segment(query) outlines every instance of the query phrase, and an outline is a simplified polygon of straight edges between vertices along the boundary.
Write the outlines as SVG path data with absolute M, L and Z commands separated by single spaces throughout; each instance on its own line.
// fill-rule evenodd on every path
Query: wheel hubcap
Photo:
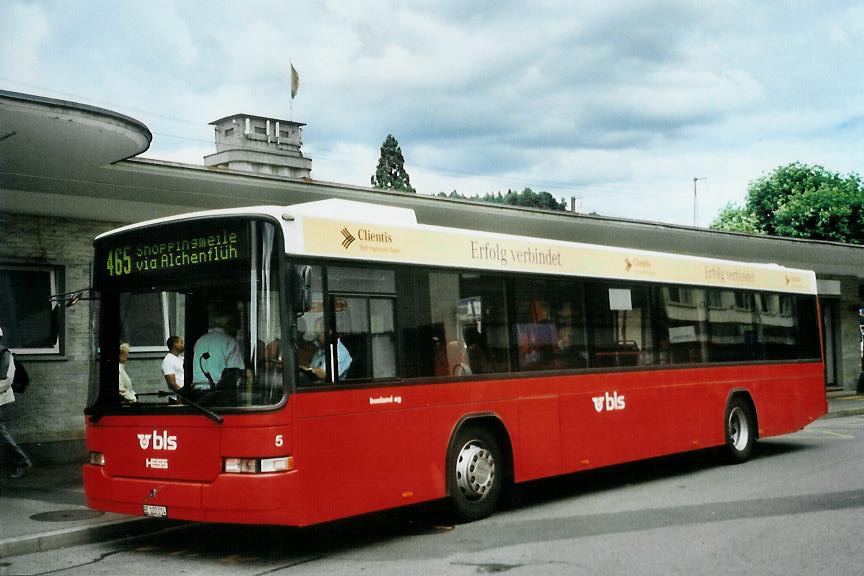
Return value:
M 729 436 L 732 445 L 736 450 L 741 451 L 745 449 L 749 442 L 750 432 L 749 422 L 743 409 L 736 406 L 730 412 L 728 423 Z
M 460 451 L 456 463 L 456 476 L 458 489 L 468 499 L 474 501 L 481 501 L 486 497 L 494 483 L 495 473 L 495 461 L 490 451 L 484 447 L 482 443 L 472 440 L 464 445 Z

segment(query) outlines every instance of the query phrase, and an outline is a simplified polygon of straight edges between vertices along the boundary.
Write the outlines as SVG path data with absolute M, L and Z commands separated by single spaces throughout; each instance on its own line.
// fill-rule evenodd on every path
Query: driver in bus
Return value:
M 313 341 L 315 345 L 315 349 L 312 355 L 308 366 L 301 366 L 301 369 L 311 373 L 319 380 L 326 381 L 326 355 L 325 336 L 322 316 L 315 321 L 313 330 L 307 331 L 304 335 L 304 339 L 308 341 Z M 337 339 L 337 348 L 338 380 L 343 380 L 351 364 L 352 358 L 346 347 L 342 344 L 341 340 Z
M 241 372 L 245 371 L 245 364 L 240 346 L 235 338 L 231 335 L 236 326 L 236 311 L 224 305 L 215 310 L 210 316 L 210 329 L 196 341 L 194 347 L 193 370 L 193 390 L 211 390 L 221 381 L 226 370 L 235 369 Z

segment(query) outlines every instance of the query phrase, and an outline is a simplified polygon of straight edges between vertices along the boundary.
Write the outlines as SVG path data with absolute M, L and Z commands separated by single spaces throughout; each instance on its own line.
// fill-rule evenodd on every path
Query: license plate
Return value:
M 167 507 L 163 506 L 143 505 L 143 512 L 145 516 L 152 517 L 167 517 Z

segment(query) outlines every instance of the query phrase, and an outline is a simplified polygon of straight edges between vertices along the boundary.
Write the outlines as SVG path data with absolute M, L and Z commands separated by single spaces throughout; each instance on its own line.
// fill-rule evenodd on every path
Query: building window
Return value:
M 735 301 L 735 305 L 736 309 L 740 310 L 749 311 L 753 309 L 752 303 L 753 297 L 750 293 L 739 291 L 735 291 L 734 294 Z
M 58 303 L 50 300 L 50 295 L 62 292 L 62 269 L 58 267 L 44 266 L 24 266 L 0 264 L 0 325 L 3 329 L 4 335 L 3 344 L 20 354 L 61 354 L 61 335 L 62 307 Z
M 166 350 L 165 343 L 169 336 L 183 333 L 183 318 L 185 307 L 185 294 L 170 292 L 149 292 L 147 293 L 125 293 L 120 296 L 120 333 L 121 341 L 130 344 L 131 352 L 162 352 Z
M 708 307 L 717 309 L 721 309 L 723 306 L 721 291 L 716 289 L 708 289 L 706 292 L 706 299 Z
M 667 297 L 667 302 L 671 304 L 679 304 L 689 306 L 694 305 L 693 290 L 691 289 L 675 286 L 666 287 Z

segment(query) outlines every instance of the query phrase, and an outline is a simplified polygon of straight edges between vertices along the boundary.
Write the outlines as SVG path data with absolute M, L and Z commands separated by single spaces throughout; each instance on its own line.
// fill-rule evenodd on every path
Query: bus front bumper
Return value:
M 109 476 L 103 467 L 88 464 L 83 467 L 84 486 L 88 506 L 93 509 L 136 516 L 162 516 L 171 519 L 210 522 L 302 526 L 310 523 L 304 511 L 305 499 L 299 496 L 299 476 L 296 471 L 267 474 L 220 474 L 211 482 L 174 481 L 170 480 L 118 477 Z

